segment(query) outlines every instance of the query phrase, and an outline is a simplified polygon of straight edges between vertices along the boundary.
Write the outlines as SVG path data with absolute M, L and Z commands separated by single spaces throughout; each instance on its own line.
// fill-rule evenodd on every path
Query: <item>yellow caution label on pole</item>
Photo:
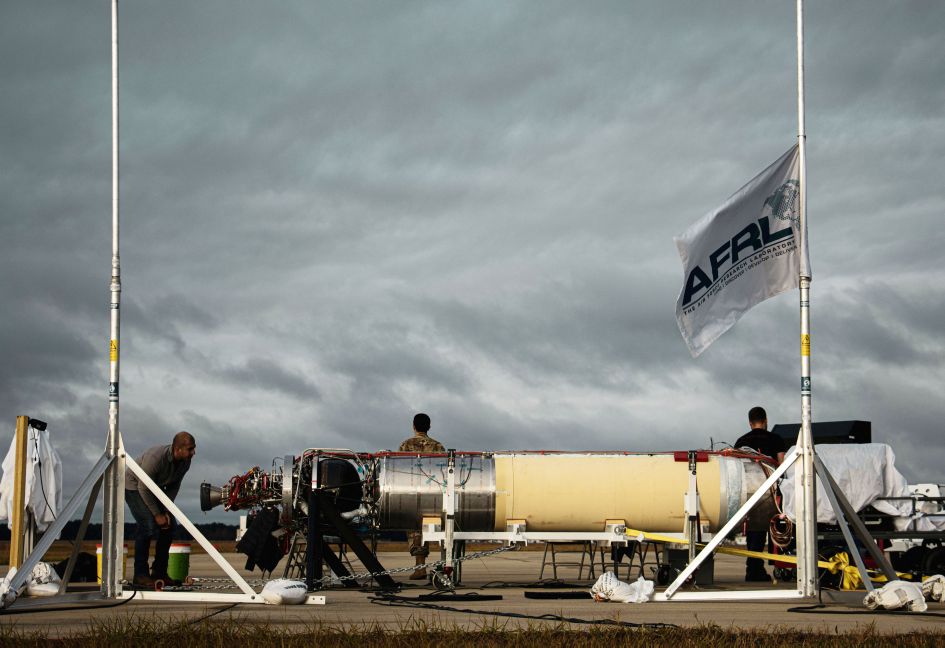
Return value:
M 116 362 L 118 359 L 118 341 L 115 339 L 111 339 L 109 349 L 109 357 L 111 362 Z
M 801 356 L 810 356 L 810 334 L 801 334 Z

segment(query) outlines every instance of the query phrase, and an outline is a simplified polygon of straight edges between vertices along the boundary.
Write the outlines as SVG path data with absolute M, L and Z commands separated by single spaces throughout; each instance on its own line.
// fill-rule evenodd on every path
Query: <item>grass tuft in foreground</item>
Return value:
M 442 626 L 415 619 L 408 620 L 398 631 L 366 627 L 337 628 L 316 624 L 301 630 L 289 631 L 284 628 L 232 619 L 194 623 L 130 616 L 92 621 L 86 628 L 60 638 L 49 638 L 46 633 L 20 633 L 13 624 L 0 626 L 0 646 L 33 647 L 70 647 L 95 648 L 176 646 L 218 648 L 277 646 L 281 648 L 332 646 L 356 648 L 430 648 L 446 646 L 545 648 L 598 646 L 602 648 L 668 646 L 674 648 L 755 647 L 816 647 L 858 648 L 865 645 L 890 644 L 903 648 L 945 646 L 945 635 L 922 632 L 883 636 L 869 626 L 853 633 L 835 634 L 781 628 L 764 630 L 732 630 L 710 625 L 696 628 L 618 629 L 593 627 L 585 631 L 564 627 L 537 626 L 523 629 L 510 629 L 498 623 L 484 620 L 481 626 L 473 630 Z

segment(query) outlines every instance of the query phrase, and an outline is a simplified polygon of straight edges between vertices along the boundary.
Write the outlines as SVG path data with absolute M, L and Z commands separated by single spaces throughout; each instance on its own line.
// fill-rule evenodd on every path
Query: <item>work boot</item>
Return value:
M 156 580 L 147 574 L 139 574 L 134 576 L 132 583 L 135 586 L 140 587 L 153 588 Z
M 766 582 L 771 583 L 772 581 L 770 576 L 764 571 L 756 573 L 746 573 L 745 582 Z
M 410 575 L 409 580 L 425 580 L 427 577 L 426 567 L 421 566 L 425 564 L 425 556 L 416 555 L 415 560 L 416 568 L 414 572 Z
M 179 586 L 182 584 L 180 580 L 172 578 L 168 575 L 166 573 L 162 574 L 158 574 L 152 572 L 151 577 L 153 581 L 163 581 L 164 585 L 173 587 L 175 586 Z

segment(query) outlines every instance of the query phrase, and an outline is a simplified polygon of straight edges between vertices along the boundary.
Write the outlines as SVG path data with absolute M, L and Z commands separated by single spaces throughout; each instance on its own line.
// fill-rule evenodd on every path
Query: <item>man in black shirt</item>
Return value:
M 750 410 L 748 415 L 750 428 L 749 432 L 741 436 L 734 444 L 735 448 L 748 447 L 771 458 L 779 465 L 783 460 L 786 449 L 784 441 L 781 437 L 767 430 L 767 420 L 766 411 L 761 407 L 755 407 Z
M 767 412 L 761 407 L 753 407 L 748 414 L 750 431 L 739 438 L 734 445 L 735 448 L 748 447 L 772 459 L 777 465 L 783 461 L 786 448 L 782 438 L 767 430 Z M 749 514 L 747 519 L 746 538 L 747 549 L 751 551 L 763 551 L 767 549 L 769 524 L 773 511 L 769 499 L 762 499 Z M 756 558 L 746 558 L 746 582 L 770 582 L 770 578 L 765 569 L 763 560 Z

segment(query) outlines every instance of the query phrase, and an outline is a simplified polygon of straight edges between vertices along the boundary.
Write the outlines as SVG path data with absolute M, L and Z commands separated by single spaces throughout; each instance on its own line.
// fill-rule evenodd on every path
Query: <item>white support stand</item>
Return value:
M 55 606 L 68 602 L 98 600 L 114 598 L 144 600 L 258 603 L 264 603 L 263 599 L 259 596 L 182 512 L 138 465 L 132 458 L 125 456 L 126 465 L 151 491 L 242 591 L 241 595 L 206 592 L 164 592 L 120 591 L 117 596 L 108 596 L 103 592 L 68 594 L 65 590 L 83 534 L 79 535 L 63 580 L 59 595 L 35 600 L 18 600 L 11 607 L 16 609 Z M 83 500 L 88 499 L 82 526 L 86 527 L 102 478 L 110 463 L 104 454 L 66 505 L 57 519 L 44 534 L 9 584 L 9 591 L 17 591 L 25 584 L 32 570 L 50 548 L 54 539 L 58 537 L 66 523 L 73 518 Z M 320 595 L 309 595 L 304 604 L 325 604 L 325 597 Z M 123 490 L 120 499 L 124 506 Z
M 139 590 L 140 591 L 124 592 L 120 598 L 154 602 L 183 602 L 206 603 L 265 603 L 259 595 L 213 593 L 191 592 L 155 592 Z M 327 598 L 323 595 L 309 594 L 302 605 L 324 605 Z
M 799 449 L 795 448 L 782 463 L 717 534 L 662 593 L 657 595 L 654 600 L 712 601 L 717 600 L 760 600 L 808 598 L 808 594 L 799 586 L 797 590 L 761 590 L 718 592 L 693 592 L 677 594 L 677 590 L 689 579 L 698 567 L 728 536 L 747 514 L 801 456 Z M 818 475 L 835 513 L 849 551 L 855 562 L 865 586 L 870 592 L 873 587 L 848 525 L 852 525 L 857 536 L 877 563 L 885 576 L 891 580 L 897 578 L 895 571 L 875 543 L 823 463 L 814 452 L 814 463 Z
M 88 497 L 92 490 L 97 484 L 110 464 L 108 457 L 103 454 L 99 459 L 73 496 L 61 511 L 59 516 L 47 530 L 29 555 L 23 562 L 9 583 L 8 590 L 12 592 L 17 592 L 25 585 L 33 569 L 37 565 L 59 535 L 67 522 L 72 519 L 83 500 Z M 56 601 L 57 597 L 47 597 L 44 601 Z M 0 607 L 4 606 L 6 602 L 0 599 Z M 76 540 L 81 543 L 81 538 Z
M 455 480 L 455 453 L 454 449 L 449 449 L 447 457 L 447 469 L 446 482 L 443 495 L 443 531 L 444 537 L 443 542 L 444 554 L 443 558 L 447 572 L 451 574 L 455 552 L 454 548 L 455 536 L 455 511 L 456 507 Z
M 687 566 L 667 588 L 663 594 L 664 600 L 670 600 L 678 588 L 686 582 L 699 566 L 735 528 L 749 511 L 755 506 L 798 458 L 798 453 L 796 448 L 786 457 L 784 461 L 755 492 L 749 499 Z M 757 592 L 738 592 L 745 598 L 752 599 Z M 719 594 L 710 592 L 693 593 L 698 595 Z M 711 597 L 704 600 L 711 600 L 718 597 Z M 770 591 L 764 591 L 763 594 L 770 594 Z M 687 600 L 696 600 L 688 596 Z
M 696 555 L 696 544 L 699 540 L 699 523 L 700 501 L 697 482 L 697 452 L 689 450 L 688 455 L 689 483 L 684 499 L 684 503 L 687 517 L 686 529 L 685 529 L 688 542 L 689 562 L 692 562 Z
M 588 542 L 626 544 L 628 538 L 625 532 L 625 526 L 617 525 L 608 525 L 607 531 L 597 532 L 527 532 L 523 523 L 516 522 L 507 526 L 507 531 L 501 532 L 469 531 L 470 532 L 457 531 L 452 534 L 453 540 L 461 540 L 469 542 L 502 542 L 508 544 L 521 544 L 526 545 L 537 542 Z M 425 524 L 423 534 L 423 542 L 446 543 L 446 533 L 436 528 L 436 525 Z M 672 536 L 678 536 L 681 544 L 685 542 L 684 534 L 678 532 L 665 534 Z
M 250 602 L 256 599 L 256 593 L 236 570 L 225 559 L 217 550 L 199 531 L 177 506 L 136 462 L 130 457 L 125 457 L 126 465 L 142 483 L 144 483 L 147 487 L 183 527 L 187 530 L 214 561 L 246 595 L 250 597 Z

